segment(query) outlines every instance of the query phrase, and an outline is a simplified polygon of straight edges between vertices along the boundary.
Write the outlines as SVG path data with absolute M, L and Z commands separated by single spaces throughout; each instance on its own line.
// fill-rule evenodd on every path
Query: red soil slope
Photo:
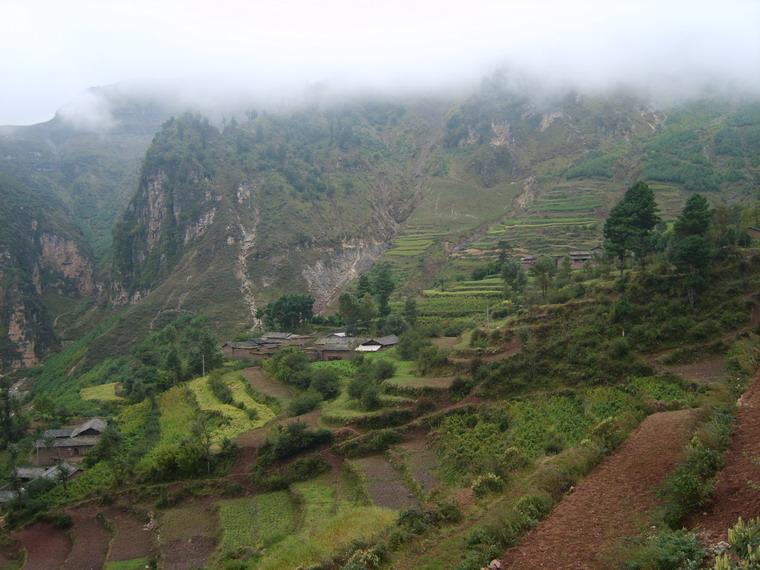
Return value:
M 705 511 L 694 516 L 690 522 L 690 526 L 696 527 L 708 542 L 716 542 L 725 538 L 727 529 L 735 523 L 739 516 L 746 519 L 760 516 L 760 376 L 758 376 L 740 400 L 736 426 L 731 443 L 725 457 L 725 466 L 718 476 L 713 500 Z
M 540 569 L 605 569 L 604 554 L 622 539 L 636 532 L 646 513 L 657 504 L 657 488 L 676 464 L 689 438 L 694 421 L 694 414 L 690 409 L 653 414 L 645 419 L 623 445 L 577 485 L 573 493 L 564 498 L 547 518 L 525 536 L 521 545 L 508 551 L 503 559 L 507 567 L 521 570 Z

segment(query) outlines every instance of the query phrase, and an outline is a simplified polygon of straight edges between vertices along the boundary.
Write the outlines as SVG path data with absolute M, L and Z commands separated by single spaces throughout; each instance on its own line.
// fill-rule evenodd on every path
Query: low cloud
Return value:
M 117 124 L 111 112 L 111 104 L 108 98 L 92 90 L 88 90 L 82 93 L 58 110 L 57 116 L 66 123 L 80 130 L 96 132 L 103 132 L 111 129 Z
M 37 0 L 9 0 L 3 7 L 4 32 L 0 37 L 0 124 L 45 119 L 56 108 L 90 86 L 120 83 L 151 85 L 159 92 L 173 91 L 189 102 L 213 106 L 236 100 L 266 100 L 272 104 L 286 104 L 320 88 L 346 94 L 371 91 L 387 94 L 430 93 L 445 94 L 474 84 L 499 66 L 534 79 L 546 88 L 602 91 L 626 87 L 665 101 L 711 92 L 756 96 L 760 90 L 760 2 L 753 0 L 543 0 L 523 1 L 471 0 L 467 2 L 447 0 L 352 0 L 220 1 L 183 0 L 112 2 Z M 72 115 L 90 122 L 87 112 Z M 35 41 L 29 42 L 29 29 L 35 29 Z M 92 117 L 104 117 L 96 105 Z M 86 111 L 91 102 L 74 106 Z

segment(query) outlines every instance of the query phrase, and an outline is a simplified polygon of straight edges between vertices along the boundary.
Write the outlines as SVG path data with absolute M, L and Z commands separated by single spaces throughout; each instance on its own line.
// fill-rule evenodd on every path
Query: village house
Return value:
M 34 463 L 38 466 L 47 466 L 52 465 L 61 460 L 70 460 L 75 461 L 81 459 L 90 449 L 96 445 L 107 426 L 106 421 L 99 418 L 93 418 L 77 426 L 66 428 L 48 430 L 43 433 L 43 437 L 35 442 L 35 454 Z
M 394 335 L 389 335 L 377 338 L 371 338 L 361 343 L 355 348 L 355 352 L 375 352 L 385 350 L 398 344 L 399 340 L 398 336 Z
M 572 269 L 580 269 L 584 267 L 586 263 L 592 261 L 594 258 L 594 253 L 590 251 L 571 251 L 568 255 L 570 259 Z
M 269 358 L 279 350 L 284 347 L 291 346 L 303 347 L 311 341 L 313 337 L 306 335 L 299 335 L 294 333 L 284 332 L 268 332 L 258 338 L 237 342 L 227 341 L 222 346 L 222 351 L 225 357 L 234 359 L 251 358 Z
M 536 261 L 537 261 L 537 257 L 533 255 L 525 255 L 527 256 L 522 256 L 520 259 L 520 263 L 524 265 L 529 266 L 535 265 Z
M 355 350 L 365 339 L 356 337 L 348 336 L 344 333 L 335 333 L 316 340 L 313 346 L 307 348 L 307 353 L 315 360 L 344 360 L 352 358 Z
M 46 479 L 54 481 L 59 480 L 61 471 L 65 473 L 68 479 L 80 470 L 77 465 L 64 461 L 59 464 L 49 467 L 18 467 L 16 470 L 16 476 L 22 482 L 27 482 L 38 479 Z

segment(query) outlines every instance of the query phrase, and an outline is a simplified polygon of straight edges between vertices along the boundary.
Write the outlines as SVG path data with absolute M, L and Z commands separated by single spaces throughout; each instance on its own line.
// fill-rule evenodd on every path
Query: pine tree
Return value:
M 626 257 L 632 253 L 642 265 L 653 248 L 652 232 L 660 219 L 657 214 L 658 208 L 652 191 L 645 182 L 637 182 L 626 193 L 622 200 L 611 210 L 604 227 L 605 248 L 609 255 L 617 259 L 622 276 L 624 270 Z
M 682 211 L 674 225 L 674 232 L 677 237 L 683 237 L 697 235 L 706 236 L 709 229 L 713 213 L 706 199 L 701 194 L 693 194 L 687 201 Z
M 683 284 L 691 307 L 694 307 L 698 293 L 706 286 L 709 269 L 709 264 L 711 256 L 711 249 L 707 236 L 710 229 L 713 213 L 706 199 L 699 194 L 695 194 L 689 198 L 674 225 L 674 242 L 671 251 L 671 259 L 678 270 L 683 276 Z

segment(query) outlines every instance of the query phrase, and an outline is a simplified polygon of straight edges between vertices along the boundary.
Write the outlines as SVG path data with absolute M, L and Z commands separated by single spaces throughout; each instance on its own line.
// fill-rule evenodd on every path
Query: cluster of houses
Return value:
M 99 441 L 107 426 L 107 422 L 99 418 L 92 418 L 80 424 L 63 428 L 46 430 L 40 439 L 35 441 L 34 448 L 33 465 L 17 467 L 15 471 L 16 478 L 22 485 L 40 479 L 57 482 L 74 477 L 80 472 L 79 462 Z M 2 489 L 0 493 L 0 504 L 5 504 L 17 497 L 19 492 L 9 489 Z
M 396 335 L 390 335 L 372 338 L 351 336 L 343 332 L 338 332 L 316 338 L 309 335 L 300 335 L 292 333 L 272 332 L 257 338 L 239 342 L 227 342 L 223 344 L 222 349 L 225 356 L 233 359 L 249 358 L 253 359 L 270 357 L 282 348 L 292 346 L 300 348 L 314 361 L 344 360 L 352 358 L 356 353 L 376 352 L 391 348 L 400 342 Z

